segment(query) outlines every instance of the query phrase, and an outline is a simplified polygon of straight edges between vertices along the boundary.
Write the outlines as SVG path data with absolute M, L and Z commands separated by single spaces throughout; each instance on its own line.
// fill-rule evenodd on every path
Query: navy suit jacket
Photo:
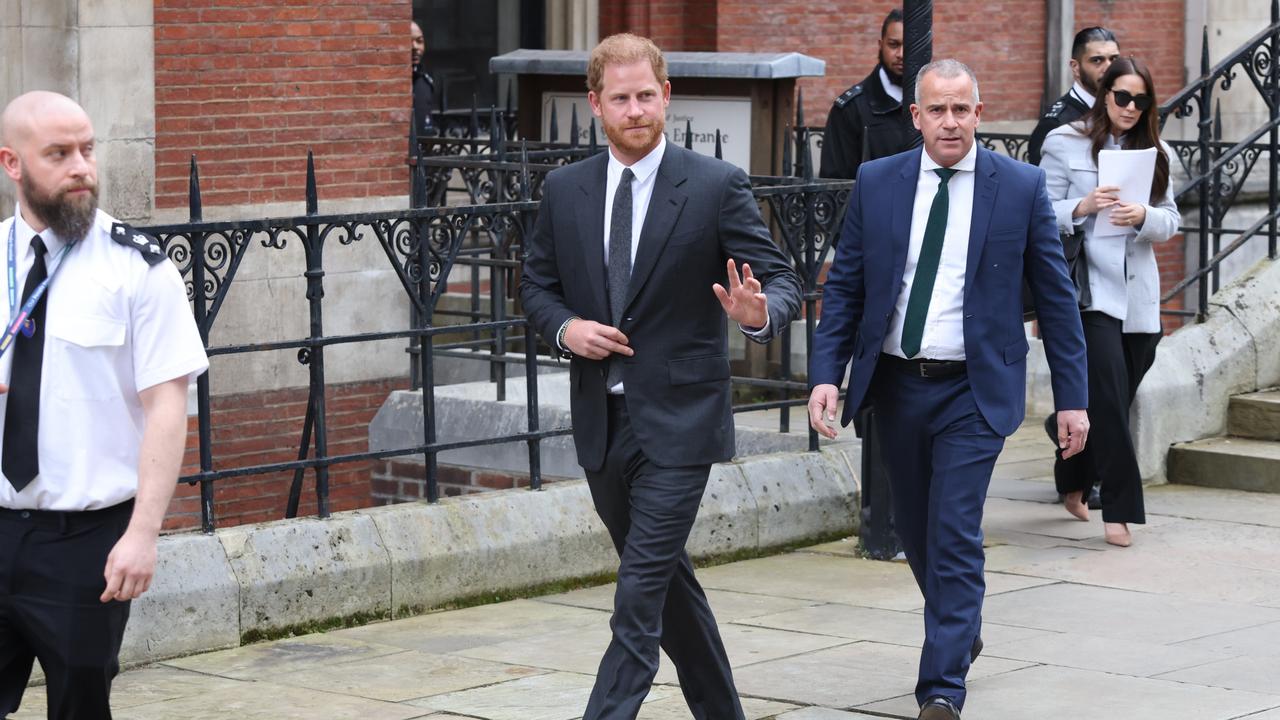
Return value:
M 1088 399 L 1084 340 L 1076 296 L 1068 273 L 1043 170 L 979 148 L 963 300 L 964 345 L 971 388 L 981 413 L 993 430 L 1004 437 L 1013 433 L 1025 417 L 1025 373 L 1028 348 L 1022 317 L 1021 280 L 1024 274 L 1032 291 L 1051 374 L 1056 409 L 1086 409 Z M 841 383 L 850 360 L 853 364 L 841 423 L 846 426 L 865 401 L 902 285 L 908 249 L 914 199 L 923 149 L 918 149 L 862 164 L 823 294 L 821 320 L 814 339 L 809 371 L 809 385 Z

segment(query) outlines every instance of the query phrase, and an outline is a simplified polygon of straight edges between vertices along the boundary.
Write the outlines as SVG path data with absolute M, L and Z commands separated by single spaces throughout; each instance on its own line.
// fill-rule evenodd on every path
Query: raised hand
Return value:
M 766 325 L 768 318 L 767 300 L 760 283 L 752 274 L 749 265 L 743 263 L 740 279 L 734 259 L 730 258 L 727 262 L 728 289 L 718 284 L 713 284 L 713 291 L 728 317 L 748 329 L 759 329 Z

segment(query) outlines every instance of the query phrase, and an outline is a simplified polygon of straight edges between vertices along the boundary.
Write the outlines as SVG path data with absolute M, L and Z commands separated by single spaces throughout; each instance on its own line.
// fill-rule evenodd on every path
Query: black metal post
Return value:
M 1211 256 L 1215 257 L 1221 249 L 1222 228 L 1225 217 L 1221 187 L 1222 174 L 1220 169 L 1213 171 L 1210 189 L 1210 216 L 1213 220 L 1211 237 L 1212 241 Z M 1221 154 L 1222 124 L 1220 99 L 1216 104 L 1212 129 L 1213 147 L 1211 161 L 1215 166 Z M 1211 275 L 1211 294 L 1216 294 L 1220 288 L 1221 262 L 1214 265 Z
M 1276 64 L 1280 56 L 1280 0 L 1271 0 L 1271 22 L 1274 29 L 1270 39 L 1270 64 L 1267 83 L 1270 96 L 1269 111 L 1272 128 L 1269 135 L 1269 211 L 1271 219 L 1268 224 L 1268 257 L 1273 260 L 1278 259 L 1277 246 L 1277 226 L 1276 215 L 1280 197 L 1280 132 L 1276 127 L 1276 122 L 1280 115 L 1280 67 Z
M 324 295 L 323 282 L 323 240 L 317 224 L 308 223 L 304 239 L 304 247 L 306 258 L 307 297 L 310 311 L 310 340 L 315 341 L 323 339 L 322 304 Z M 320 459 L 328 458 L 325 403 L 324 347 L 317 344 L 309 348 L 305 358 L 310 374 L 309 403 L 313 409 L 314 444 L 316 457 Z M 317 513 L 320 518 L 329 518 L 329 469 L 326 463 L 315 467 Z M 318 215 L 318 199 L 313 154 L 309 149 L 307 160 L 306 195 L 306 215 L 313 216 Z M 304 357 L 300 351 L 300 361 Z
M 914 103 L 916 92 L 916 82 L 919 71 L 932 60 L 932 0 L 903 0 L 904 29 L 904 66 L 902 111 L 910 115 L 910 105 Z M 918 146 L 923 140 L 919 132 L 912 129 L 912 147 Z
M 1202 181 L 1198 184 L 1199 248 L 1199 269 L 1207 268 L 1209 262 L 1210 192 L 1208 181 L 1211 151 L 1211 128 L 1212 124 L 1211 107 L 1213 82 L 1204 82 L 1201 88 L 1198 101 L 1199 109 L 1198 134 L 1199 160 L 1198 174 Z M 1204 322 L 1207 316 L 1209 293 L 1209 284 L 1203 276 L 1197 284 L 1198 293 L 1197 322 Z M 1209 41 L 1207 25 L 1203 29 L 1202 42 L 1201 71 L 1202 77 L 1208 78 L 1211 70 L 1208 45 Z
M 192 283 L 195 321 L 205 348 L 209 346 L 208 305 L 205 265 L 206 253 L 205 249 L 206 233 L 192 233 L 190 238 L 191 248 Z M 198 423 L 200 470 L 204 473 L 212 472 L 211 403 L 208 370 L 197 377 L 197 419 Z M 212 480 L 200 480 L 201 514 L 202 531 L 206 534 L 212 534 L 215 529 L 214 489 Z M 189 222 L 194 223 L 202 222 L 202 205 L 197 162 L 194 153 L 190 160 L 189 183 Z

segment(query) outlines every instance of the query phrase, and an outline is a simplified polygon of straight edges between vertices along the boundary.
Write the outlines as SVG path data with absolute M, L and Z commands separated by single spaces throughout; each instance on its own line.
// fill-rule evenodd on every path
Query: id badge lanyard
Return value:
M 8 261 L 7 265 L 8 283 L 8 296 L 11 321 L 0 338 L 0 355 L 4 354 L 10 347 L 18 332 L 22 332 L 26 337 L 31 337 L 34 332 L 34 325 L 28 322 L 28 318 L 38 302 L 49 286 L 54 276 L 61 267 L 63 258 L 71 248 L 72 244 L 64 245 L 55 259 L 54 270 L 33 291 L 25 303 L 18 309 L 16 251 L 16 228 L 17 220 L 16 215 L 11 224 L 8 236 Z

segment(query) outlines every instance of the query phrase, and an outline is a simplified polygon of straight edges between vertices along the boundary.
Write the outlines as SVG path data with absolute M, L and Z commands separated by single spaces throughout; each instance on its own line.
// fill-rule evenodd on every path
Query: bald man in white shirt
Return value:
M 154 240 L 98 210 L 94 130 L 87 115 L 72 99 L 53 93 L 32 91 L 11 101 L 0 118 L 0 166 L 17 187 L 18 211 L 0 225 L 7 267 L 5 282 L 9 311 L 0 343 L 0 581 L 0 717 L 16 711 L 37 658 L 47 680 L 48 717 L 54 720 L 110 719 L 109 694 L 131 601 L 148 590 L 155 568 L 157 537 L 177 480 L 186 438 L 186 401 L 189 382 L 209 366 L 180 275 Z

